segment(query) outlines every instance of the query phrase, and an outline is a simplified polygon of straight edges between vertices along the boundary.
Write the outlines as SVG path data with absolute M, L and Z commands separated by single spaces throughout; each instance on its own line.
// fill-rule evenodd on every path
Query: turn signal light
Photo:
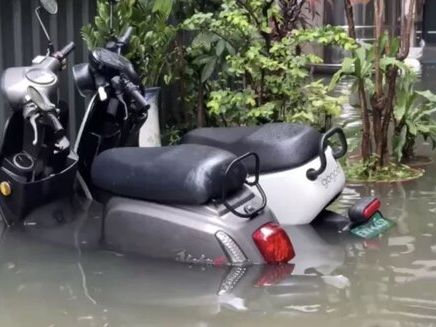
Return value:
M 253 239 L 259 250 L 267 263 L 272 264 L 283 264 L 289 262 L 295 255 L 294 249 L 292 244 L 286 232 L 277 224 L 273 223 L 270 223 L 263 226 L 256 231 L 253 235 Z

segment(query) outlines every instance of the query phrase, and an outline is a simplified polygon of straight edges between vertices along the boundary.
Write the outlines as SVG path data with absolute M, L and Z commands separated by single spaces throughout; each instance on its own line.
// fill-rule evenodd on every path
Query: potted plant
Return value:
M 140 76 L 145 91 L 144 95 L 150 104 L 149 117 L 141 130 L 140 141 L 141 146 L 161 146 L 160 136 L 159 115 L 158 105 L 159 87 L 162 80 L 169 81 L 167 73 L 171 64 L 173 42 L 177 32 L 177 28 L 168 22 L 172 9 L 172 0 L 120 0 L 116 2 L 111 15 L 110 0 L 98 0 L 97 7 L 97 14 L 93 24 L 82 27 L 82 35 L 90 49 L 103 46 L 110 39 L 119 34 L 129 26 L 133 26 L 134 30 L 128 50 L 123 54 L 132 62 Z

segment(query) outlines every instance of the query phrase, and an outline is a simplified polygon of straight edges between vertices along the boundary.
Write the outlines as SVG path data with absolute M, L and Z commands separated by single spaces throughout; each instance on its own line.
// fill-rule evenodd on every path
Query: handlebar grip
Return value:
M 61 54 L 62 59 L 66 58 L 75 48 L 75 43 L 73 42 L 71 42 L 64 47 L 64 48 L 59 51 L 60 56 Z
M 57 139 L 61 139 L 62 137 L 66 136 L 66 132 L 64 128 L 57 117 L 52 113 L 48 113 L 47 116 L 48 119 L 50 124 L 54 131 L 55 135 L 55 136 Z
M 133 28 L 130 26 L 129 26 L 126 31 L 125 31 L 123 35 L 122 35 L 118 38 L 118 42 L 123 44 L 126 45 L 128 43 L 133 32 Z
M 150 106 L 149 105 L 146 101 L 144 97 L 139 90 L 140 89 L 134 88 L 130 90 L 129 94 L 133 100 L 134 100 L 137 108 L 137 110 L 142 111 L 148 110 Z

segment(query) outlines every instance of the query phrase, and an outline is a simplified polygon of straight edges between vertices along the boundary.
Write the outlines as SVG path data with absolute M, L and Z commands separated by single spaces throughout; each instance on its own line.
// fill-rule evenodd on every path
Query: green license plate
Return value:
M 372 239 L 384 233 L 393 227 L 395 223 L 383 217 L 380 213 L 376 213 L 371 219 L 368 223 L 359 226 L 351 229 L 351 233 L 359 237 L 366 239 Z

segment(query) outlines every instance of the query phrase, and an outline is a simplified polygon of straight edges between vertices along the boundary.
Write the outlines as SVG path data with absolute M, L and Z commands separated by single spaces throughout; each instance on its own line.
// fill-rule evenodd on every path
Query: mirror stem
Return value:
M 39 9 L 40 11 L 41 7 L 37 7 L 35 10 L 35 13 L 37 18 L 44 33 L 48 41 L 48 46 L 49 54 L 52 54 L 54 51 L 54 47 L 52 41 L 48 32 L 40 16 Z
M 111 0 L 110 5 L 110 32 L 112 35 L 113 31 L 113 3 Z

